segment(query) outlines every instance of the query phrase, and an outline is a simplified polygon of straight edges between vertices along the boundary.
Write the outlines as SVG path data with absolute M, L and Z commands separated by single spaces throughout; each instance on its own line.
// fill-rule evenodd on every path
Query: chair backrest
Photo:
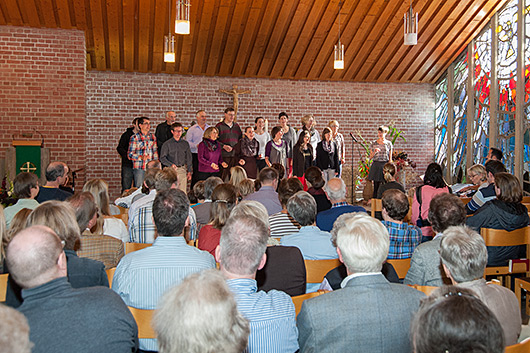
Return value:
M 128 307 L 132 314 L 137 324 L 138 328 L 138 338 L 143 339 L 156 339 L 156 334 L 151 325 L 152 318 L 155 310 L 138 309 L 130 306 Z
M 6 295 L 8 280 L 8 274 L 1 274 L 0 277 L 0 302 L 4 302 L 6 299 Z
M 530 338 L 526 338 L 526 339 L 519 343 L 509 346 L 508 345 L 505 349 L 505 353 L 529 353 L 530 351 Z
M 113 278 L 116 268 L 117 267 L 111 267 L 113 268 L 106 269 L 106 272 L 108 279 L 109 284 L 109 288 L 112 288 L 112 282 Z
M 530 244 L 530 227 L 522 227 L 524 228 L 517 229 L 513 231 L 508 231 L 500 229 L 482 228 L 481 230 L 481 234 L 484 239 L 486 246 L 507 246 L 526 245 Z
M 372 198 L 371 201 L 371 216 L 374 217 L 375 217 L 375 212 L 381 212 L 382 210 L 382 200 L 380 199 Z
M 428 296 L 432 294 L 432 292 L 438 288 L 440 287 L 435 286 L 431 286 L 413 285 L 407 285 L 415 289 L 424 293 Z
M 328 272 L 336 267 L 338 267 L 341 263 L 339 259 L 329 259 L 325 260 L 304 260 L 305 265 L 306 269 L 306 273 L 307 283 L 318 283 L 322 282 L 325 276 Z
M 399 278 L 400 279 L 404 279 L 410 267 L 411 259 L 412 258 L 408 258 L 406 259 L 387 259 L 387 263 L 391 264 L 394 268 Z
M 300 295 L 291 297 L 292 300 L 295 307 L 296 315 L 298 315 L 301 309 L 302 305 L 303 302 L 308 299 L 327 293 L 329 291 L 316 291 L 318 292 L 313 292 Z
M 152 246 L 152 244 L 150 243 L 136 243 L 129 242 L 125 243 L 125 253 L 128 254 L 128 253 L 136 251 Z
M 116 215 L 106 216 L 104 217 L 109 217 L 119 219 L 123 221 L 126 226 L 128 225 L 128 214 L 126 213 L 124 214 L 120 214 Z

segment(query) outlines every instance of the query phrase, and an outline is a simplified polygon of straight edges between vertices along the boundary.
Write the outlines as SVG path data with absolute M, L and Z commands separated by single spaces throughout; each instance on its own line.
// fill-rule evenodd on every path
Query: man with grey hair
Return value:
M 367 212 L 362 206 L 355 206 L 349 205 L 346 201 L 347 190 L 344 181 L 340 178 L 333 178 L 328 181 L 324 187 L 325 192 L 332 205 L 330 209 L 319 212 L 316 218 L 316 224 L 321 230 L 330 232 L 333 227 L 335 220 L 341 215 L 345 213 L 360 212 Z
M 209 223 L 210 219 L 210 211 L 212 203 L 211 196 L 215 187 L 223 183 L 222 178 L 212 176 L 206 179 L 204 183 L 204 193 L 205 201 L 202 203 L 194 207 L 194 211 L 196 215 L 197 223 L 204 225 L 205 224 Z
M 230 288 L 235 295 L 238 308 L 246 319 L 250 321 L 250 333 L 247 352 L 295 352 L 299 349 L 297 340 L 298 334 L 296 327 L 294 306 L 290 298 L 286 293 L 275 290 L 257 292 L 257 284 L 255 279 L 257 270 L 263 268 L 267 258 L 265 253 L 269 234 L 269 230 L 263 221 L 253 216 L 247 215 L 237 215 L 229 218 L 222 230 L 220 243 L 215 252 L 217 260 Z
M 409 328 L 413 314 L 418 308 L 424 294 L 412 288 L 399 284 L 390 283 L 381 273 L 382 264 L 386 259 L 389 247 L 389 237 L 386 228 L 377 220 L 364 213 L 355 213 L 341 216 L 341 221 L 334 230 L 336 234 L 337 251 L 340 261 L 345 264 L 348 275 L 341 284 L 342 289 L 304 301 L 296 322 L 299 332 L 300 352 L 355 352 L 410 353 Z
M 518 302 L 514 293 L 507 288 L 486 282 L 483 277 L 487 262 L 488 256 L 484 240 L 477 232 L 465 226 L 454 226 L 446 229 L 440 243 L 440 256 L 444 270 L 454 285 L 472 290 L 476 295 L 494 314 L 503 328 L 506 346 L 516 344 L 521 331 L 521 316 Z
M 29 328 L 27 320 L 23 314 L 10 307 L 0 304 L 0 317 L 2 318 L 0 321 L 0 347 L 2 347 L 2 351 L 8 353 L 31 353 L 33 345 L 29 339 Z
M 65 183 L 68 178 L 68 167 L 65 163 L 61 162 L 51 162 L 46 169 L 45 175 L 47 183 L 39 188 L 39 192 L 35 200 L 41 203 L 51 200 L 65 201 L 68 197 L 72 196 L 72 194 L 59 188 L 59 187 Z
M 31 226 L 18 233 L 7 246 L 7 262 L 10 272 L 14 279 L 23 289 L 22 294 L 25 302 L 17 309 L 26 316 L 30 329 L 30 339 L 35 345 L 32 353 L 59 352 L 127 352 L 136 351 L 138 344 L 136 322 L 120 297 L 107 288 L 97 287 L 73 289 L 67 278 L 67 263 L 61 240 L 53 230 L 44 226 Z
M 244 351 L 248 343 L 249 327 L 248 322 L 238 310 L 234 296 L 220 272 L 212 269 L 189 275 L 178 285 L 168 290 L 161 299 L 153 318 L 153 326 L 157 334 L 159 353 L 188 352 L 213 352 L 240 353 Z

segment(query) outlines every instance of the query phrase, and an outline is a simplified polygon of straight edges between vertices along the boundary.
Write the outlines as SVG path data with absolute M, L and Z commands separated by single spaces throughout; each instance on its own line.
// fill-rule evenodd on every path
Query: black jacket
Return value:
M 133 165 L 132 161 L 128 159 L 128 151 L 130 139 L 133 134 L 134 134 L 133 129 L 134 128 L 130 127 L 121 135 L 119 142 L 119 143 L 116 149 L 119 154 L 120 154 L 122 161 L 122 167 L 128 167 L 132 168 L 134 166 Z
M 295 145 L 293 149 L 292 158 L 293 175 L 299 177 L 303 177 L 305 172 L 305 158 L 301 150 L 300 149 L 300 145 Z M 311 155 L 311 159 L 315 159 L 313 157 L 313 150 L 312 146 L 308 143 L 308 151 L 309 149 Z
M 317 146 L 316 151 L 316 166 L 322 170 L 329 169 L 334 169 L 336 173 L 339 173 L 340 168 L 339 163 L 337 149 L 335 142 L 331 141 L 331 152 L 327 152 L 322 148 L 323 141 L 320 141 Z
M 528 226 L 529 222 L 528 210 L 522 203 L 508 203 L 496 199 L 487 202 L 472 216 L 467 218 L 466 224 L 479 232 L 481 228 L 502 229 L 510 231 Z M 502 266 L 506 265 L 508 260 L 515 258 L 526 257 L 525 246 L 508 246 L 506 247 L 488 247 L 488 266 Z

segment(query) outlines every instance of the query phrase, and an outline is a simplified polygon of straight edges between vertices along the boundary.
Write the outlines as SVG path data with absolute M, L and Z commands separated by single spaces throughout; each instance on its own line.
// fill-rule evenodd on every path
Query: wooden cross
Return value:
M 35 171 L 38 169 L 32 163 L 28 161 L 23 164 L 20 169 L 23 172 L 30 172 Z
M 237 90 L 238 86 L 234 84 L 232 90 L 224 90 L 220 89 L 219 92 L 222 93 L 228 94 L 233 96 L 234 103 L 233 107 L 236 115 L 237 116 L 239 102 L 238 101 L 238 97 L 240 94 L 244 94 L 251 93 L 251 90 Z

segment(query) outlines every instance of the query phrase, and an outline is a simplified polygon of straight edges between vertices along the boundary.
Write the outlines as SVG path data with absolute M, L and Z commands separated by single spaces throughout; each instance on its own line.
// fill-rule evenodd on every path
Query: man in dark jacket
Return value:
M 133 185 L 134 180 L 133 175 L 133 166 L 132 161 L 128 159 L 128 151 L 129 143 L 131 136 L 139 132 L 138 121 L 139 118 L 135 118 L 132 122 L 132 126 L 128 128 L 121 136 L 117 147 L 117 151 L 120 155 L 122 160 L 121 179 L 121 186 L 122 184 L 121 192 L 134 186 L 141 187 L 137 185 Z

